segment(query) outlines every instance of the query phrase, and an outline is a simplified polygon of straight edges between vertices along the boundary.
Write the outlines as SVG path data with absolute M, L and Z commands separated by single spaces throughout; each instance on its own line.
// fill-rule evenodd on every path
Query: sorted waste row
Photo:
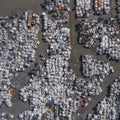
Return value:
M 105 54 L 110 58 L 108 59 L 114 60 L 118 60 L 119 62 L 120 58 L 120 46 L 119 31 L 116 30 L 114 25 L 113 23 L 114 19 L 110 18 L 112 19 L 104 21 L 104 23 L 102 22 L 97 21 L 99 20 L 93 20 L 89 21 L 86 19 L 87 20 L 83 23 L 82 21 L 79 25 L 78 32 L 78 39 L 80 44 L 83 44 L 84 47 L 89 48 L 95 48 L 97 47 L 97 49 L 96 49 L 98 54 Z
M 76 16 L 79 17 L 89 17 L 92 13 L 93 11 L 92 10 L 93 7 L 94 9 L 95 12 L 94 12 L 96 15 L 100 15 L 109 14 L 110 12 L 110 0 L 92 0 L 94 1 L 88 0 L 76 0 Z
M 29 101 L 30 105 L 32 108 L 32 110 L 26 110 L 19 114 L 19 118 L 22 120 L 29 119 L 39 119 L 44 118 L 47 120 L 55 120 L 60 118 L 61 117 L 66 117 L 70 120 L 72 119 L 72 114 L 77 111 L 78 106 L 82 105 L 82 106 L 86 107 L 88 104 L 89 100 L 91 100 L 91 96 L 99 95 L 102 92 L 101 83 L 103 80 L 96 77 L 95 78 L 88 81 L 84 80 L 86 79 L 76 77 L 73 71 L 70 67 L 67 60 L 70 58 L 71 49 L 70 42 L 70 30 L 66 27 L 64 27 L 64 22 L 58 23 L 56 20 L 60 18 L 56 16 L 52 17 L 48 17 L 47 13 L 43 12 L 42 14 L 43 30 L 43 39 L 49 43 L 49 47 L 47 51 L 49 56 L 49 58 L 45 60 L 44 64 L 40 70 L 40 74 L 36 74 L 36 75 L 33 74 L 27 85 L 23 87 L 20 91 L 20 99 L 23 101 Z M 52 14 L 56 14 L 55 10 Z M 61 14 L 61 13 L 57 11 L 57 12 Z M 68 18 L 67 23 L 69 20 Z M 73 97 L 76 96 L 75 98 Z
M 116 78 L 118 79 L 115 79 L 114 83 L 111 85 L 110 92 L 108 98 L 107 96 L 99 103 L 98 104 L 96 108 L 96 113 L 94 114 L 89 113 L 87 117 L 87 120 L 105 120 L 103 119 L 110 120 L 116 120 L 120 119 L 120 77 Z
M 39 24 L 39 16 L 36 14 L 29 14 L 29 12 L 25 11 L 22 15 L 21 17 L 17 16 L 12 17 L 1 17 L 0 22 L 0 45 L 1 43 L 0 50 L 0 105 L 1 107 L 6 106 L 10 107 L 12 106 L 11 97 L 12 97 L 14 93 L 14 89 L 11 83 L 10 79 L 18 72 L 24 71 L 25 69 L 25 67 L 29 67 L 30 66 L 30 62 L 35 61 L 35 51 L 37 47 L 37 44 L 39 44 L 39 42 L 37 38 L 37 36 L 39 29 L 38 22 Z
M 110 75 L 109 74 L 114 72 L 114 70 L 113 66 L 110 65 L 110 63 L 106 63 L 103 61 L 98 60 L 94 58 L 95 57 L 89 54 L 86 55 L 82 56 L 82 72 L 83 76 L 87 77 L 98 76 L 100 78 L 105 78 L 106 75 Z

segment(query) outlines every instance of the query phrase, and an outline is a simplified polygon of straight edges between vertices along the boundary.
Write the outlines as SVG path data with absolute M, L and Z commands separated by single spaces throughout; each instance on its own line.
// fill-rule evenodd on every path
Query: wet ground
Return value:
M 84 108 L 80 107 L 75 115 L 73 115 L 73 120 L 84 120 L 87 113 L 88 114 L 89 112 L 93 112 L 93 109 L 100 100 L 101 100 L 107 95 L 108 87 L 113 81 L 116 77 L 120 75 L 119 70 L 120 72 L 120 62 L 110 61 L 109 60 L 106 56 L 102 56 L 102 55 L 97 56 L 96 53 L 95 49 L 86 49 L 79 45 L 77 39 L 77 33 L 75 30 L 75 26 L 80 20 L 75 18 L 75 11 L 74 11 L 70 13 L 70 21 L 69 26 L 71 30 L 71 43 L 72 49 L 71 58 L 69 61 L 71 67 L 74 71 L 77 76 L 79 76 L 81 75 L 80 68 L 80 60 L 79 62 L 80 55 L 85 54 L 91 54 L 95 55 L 97 59 L 103 60 L 107 62 L 109 62 L 114 66 L 115 72 L 112 74 L 107 76 L 104 81 L 103 84 L 103 92 L 98 96 L 93 98 L 92 100 L 86 108 Z M 17 115 L 21 112 L 25 110 L 30 109 L 28 103 L 23 102 L 19 100 L 18 92 L 20 88 L 22 88 L 27 82 L 29 78 L 27 74 L 33 67 L 35 63 L 31 63 L 31 67 L 26 69 L 23 73 L 19 73 L 19 75 L 12 80 L 11 79 L 12 84 L 15 84 L 16 86 L 16 90 L 12 100 L 13 102 L 13 107 L 11 108 L 0 108 L 0 112 L 9 112 L 15 115 L 15 116 L 14 120 L 18 120 Z M 43 2 L 43 0 L 1 0 L 0 3 L 0 15 L 11 15 L 9 14 L 16 12 L 14 11 L 22 12 L 25 10 L 32 10 L 38 13 L 39 14 L 41 14 L 42 10 L 39 4 Z M 47 47 L 47 43 L 44 43 L 41 39 L 41 30 L 39 36 L 40 44 L 37 51 L 36 60 L 38 63 L 39 59 L 39 54 L 42 53 L 46 54 Z M 111 0 L 112 9 L 111 14 L 114 18 L 115 17 L 115 13 L 114 9 L 115 7 L 114 0 Z M 71 11 L 74 7 L 73 0 L 71 0 Z M 77 114 L 80 113 L 80 115 Z M 41 25 L 40 26 L 41 28 Z

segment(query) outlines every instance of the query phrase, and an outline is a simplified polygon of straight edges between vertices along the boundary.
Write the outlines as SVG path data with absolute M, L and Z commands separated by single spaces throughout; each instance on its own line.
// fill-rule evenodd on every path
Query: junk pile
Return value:
M 50 47 L 49 45 L 49 49 L 48 52 L 47 50 L 48 54 L 53 55 L 58 55 L 58 54 L 63 56 L 67 59 L 71 58 L 70 57 L 71 52 L 70 39 L 70 29 L 66 28 L 62 28 L 58 30 L 55 34 L 51 40 Z
M 110 0 L 94 0 L 94 6 L 95 12 L 97 15 L 108 14 L 109 14 L 110 10 Z
M 69 19 L 70 4 L 70 0 L 45 0 L 44 4 L 43 4 L 48 12 L 51 13 L 52 13 L 52 15 L 53 19 L 57 21 L 57 23 L 62 23 L 60 22 L 65 23 L 67 23 Z
M 92 48 L 97 46 L 98 47 L 97 49 L 97 53 L 102 54 L 106 54 L 110 59 L 115 60 L 120 60 L 120 44 L 119 33 L 116 29 L 115 31 L 115 26 L 112 24 L 113 20 L 113 19 L 109 20 L 104 22 L 106 23 L 99 22 L 98 24 L 98 20 L 93 20 L 89 21 L 87 20 L 83 23 L 82 21 L 79 25 L 79 33 L 78 31 L 79 37 L 79 43 L 84 45 L 84 47 L 88 48 Z
M 29 19 L 30 15 L 28 12 L 24 12 L 21 18 L 17 17 L 17 16 L 10 20 L 9 17 L 7 20 L 5 19 L 0 20 L 0 45 L 1 43 L 0 50 L 0 79 L 1 77 L 0 84 L 0 106 L 4 104 L 5 104 L 9 107 L 13 105 L 12 104 L 10 100 L 14 93 L 11 87 L 10 78 L 17 72 L 24 71 L 25 67 L 29 67 L 31 61 L 35 61 L 35 50 L 37 47 L 37 45 L 39 42 L 37 38 L 37 33 L 38 35 L 39 28 L 38 24 L 39 18 L 37 14 L 31 14 L 31 19 L 30 17 Z M 28 26 L 28 21 L 30 26 L 32 27 Z
M 72 119 L 72 113 L 76 112 L 78 104 L 79 105 L 83 105 L 85 108 L 88 104 L 89 99 L 90 101 L 90 96 L 98 95 L 103 91 L 100 87 L 100 83 L 97 78 L 89 81 L 90 82 L 87 82 L 81 78 L 76 78 L 76 77 L 73 71 L 70 67 L 68 63 L 68 60 L 70 56 L 71 51 L 70 42 L 70 31 L 69 29 L 65 27 L 64 23 L 66 23 L 60 18 L 53 15 L 58 14 L 60 14 L 60 16 L 64 16 L 61 12 L 55 11 L 51 13 L 53 16 L 48 17 L 48 15 L 44 12 L 42 13 L 43 23 L 43 39 L 49 43 L 49 47 L 47 51 L 49 58 L 45 60 L 44 64 L 43 64 L 41 69 L 41 73 L 36 75 L 32 75 L 32 76 L 27 85 L 23 87 L 20 91 L 20 99 L 23 101 L 29 101 L 30 105 L 33 109 L 31 111 L 27 110 L 19 114 L 19 118 L 22 120 L 26 120 L 26 118 L 31 120 L 34 119 L 38 119 L 36 120 L 43 118 L 47 120 L 53 120 L 60 119 L 60 117 L 65 117 L 69 119 L 70 120 Z M 56 4 L 54 4 L 54 1 L 48 0 L 50 1 L 46 3 L 48 11 L 51 12 Z M 81 87 L 74 85 L 79 83 L 80 86 L 80 82 L 81 83 Z M 49 5 L 53 6 L 52 9 L 49 10 Z M 65 4 L 67 0 L 64 0 Z M 58 3 L 61 1 L 63 0 L 59 0 Z M 77 98 L 75 97 L 76 95 L 77 93 Z M 100 80 L 102 81 L 102 77 Z M 89 88 L 89 92 L 87 91 Z M 64 10 L 67 11 L 68 13 L 68 10 Z M 82 101 L 81 103 L 79 102 Z
M 85 17 L 89 16 L 90 10 L 91 12 L 91 0 L 76 0 L 76 16 L 79 17 Z
M 101 42 L 99 44 L 99 48 L 97 49 L 100 55 L 101 54 L 107 54 L 109 58 L 109 59 L 114 60 L 114 59 L 119 61 L 120 59 L 120 39 L 118 38 L 116 39 L 110 38 L 109 39 L 107 35 L 105 35 L 101 38 Z
M 74 84 L 73 88 L 74 92 L 77 96 L 76 102 L 78 106 L 83 105 L 81 106 L 86 107 L 91 99 L 92 96 L 96 96 L 100 94 L 102 92 L 101 83 L 103 81 L 102 77 L 101 79 L 95 78 L 87 80 L 86 80 L 82 78 L 76 78 L 75 82 L 74 80 Z
M 64 23 L 64 22 L 62 19 L 61 22 L 58 22 L 58 20 L 50 19 L 48 19 L 48 17 L 46 13 L 44 12 L 42 13 L 43 19 L 43 31 L 44 29 L 43 35 L 43 39 L 49 43 L 49 49 L 47 51 L 49 55 L 58 55 L 58 54 L 63 56 L 67 59 L 71 58 L 70 57 L 71 50 L 70 41 L 70 29 L 66 28 L 67 27 L 62 27 Z
M 49 120 L 53 120 L 59 117 L 60 116 L 68 117 L 70 120 L 72 116 L 72 113 L 76 111 L 77 107 L 76 102 L 72 99 L 71 98 L 72 92 L 71 94 L 73 83 L 74 78 L 75 80 L 75 75 L 74 75 L 72 70 L 68 70 L 68 63 L 63 57 L 59 55 L 54 55 L 56 56 L 50 56 L 50 58 L 46 60 L 46 62 L 45 67 L 42 68 L 42 72 L 41 75 L 31 78 L 27 86 L 26 86 L 20 90 L 20 96 L 21 100 L 26 101 L 30 101 L 30 106 L 33 107 L 32 115 L 30 112 L 29 120 L 31 117 L 31 119 L 35 117 L 33 116 L 38 116 L 37 119 L 42 119 L 40 118 L 44 115 L 45 118 Z M 29 115 L 24 116 L 25 112 L 24 112 L 19 115 L 20 119 L 24 119 Z
M 120 77 L 118 77 L 111 86 L 110 91 L 110 93 L 108 97 L 107 96 L 97 105 L 96 110 L 96 114 L 88 114 L 87 119 L 88 120 L 94 120 L 92 119 L 97 120 L 105 120 L 103 119 L 112 120 L 119 120 L 120 118 Z
M 120 23 L 120 1 L 118 0 L 116 0 L 116 6 L 117 18 L 119 25 Z
M 45 0 L 44 5 L 47 11 L 48 9 L 49 12 L 53 11 L 51 12 L 60 12 L 61 16 L 63 17 L 61 13 L 61 11 L 67 10 L 68 12 L 70 9 L 70 5 L 69 7 L 70 1 L 71 0 Z
M 14 117 L 15 116 L 9 113 L 0 113 L 0 119 L 3 120 L 13 120 Z
M 41 74 L 33 77 L 29 80 L 29 83 L 25 87 L 20 90 L 20 96 L 21 100 L 30 102 L 30 106 L 33 108 L 32 111 L 25 111 L 20 114 L 19 117 L 21 120 L 25 120 L 26 118 L 31 119 L 40 119 L 43 117 L 47 120 L 55 120 L 60 118 L 58 117 L 66 117 L 70 120 L 71 120 L 72 116 L 72 113 L 76 111 L 77 109 L 76 101 L 71 98 L 73 91 L 72 93 L 73 82 L 75 78 L 75 76 L 72 70 L 73 69 L 69 69 L 69 65 L 67 60 L 70 56 L 71 51 L 69 50 L 71 49 L 70 44 L 70 30 L 67 28 L 62 25 L 64 25 L 64 21 L 63 20 L 59 21 L 61 18 L 55 16 L 50 19 L 49 19 L 47 15 L 44 11 L 42 14 L 43 18 L 43 36 L 45 40 L 49 42 L 49 47 L 47 51 L 49 56 L 49 57 L 45 62 L 41 70 Z M 61 15 L 59 16 L 63 16 L 64 15 L 60 12 L 54 12 Z M 64 4 L 59 4 L 63 6 L 69 7 Z M 50 1 L 49 5 L 54 3 Z M 69 0 L 65 0 L 64 3 L 65 3 Z M 61 1 L 62 3 L 62 0 L 61 0 L 57 2 L 59 3 Z M 55 3 L 53 6 L 56 5 Z M 48 3 L 47 6 L 48 8 Z
M 95 59 L 93 55 L 87 54 L 88 55 L 83 55 L 82 58 L 82 72 L 83 76 L 88 77 L 96 76 L 100 78 L 105 78 L 106 75 L 110 75 L 109 74 L 114 72 L 114 70 L 113 66 L 110 65 L 110 63 L 106 63 L 103 61 L 102 61 Z

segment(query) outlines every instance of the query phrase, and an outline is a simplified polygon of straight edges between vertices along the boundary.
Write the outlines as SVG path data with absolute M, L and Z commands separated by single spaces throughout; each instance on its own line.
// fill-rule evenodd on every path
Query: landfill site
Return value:
M 120 0 L 1 0 L 0 7 L 0 120 L 120 120 L 120 46 Z

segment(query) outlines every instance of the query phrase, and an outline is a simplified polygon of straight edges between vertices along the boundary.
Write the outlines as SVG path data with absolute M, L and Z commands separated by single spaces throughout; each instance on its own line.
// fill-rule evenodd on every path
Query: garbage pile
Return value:
M 75 94 L 77 94 L 77 98 L 76 101 L 77 99 L 77 104 L 78 106 L 83 105 L 81 106 L 86 107 L 91 99 L 91 96 L 95 96 L 99 95 L 102 91 L 101 84 L 103 80 L 102 78 L 98 79 L 99 78 L 94 78 L 87 80 L 86 80 L 82 78 L 76 78 L 76 81 L 75 79 L 73 89 Z
M 94 6 L 95 12 L 97 15 L 108 14 L 109 14 L 110 10 L 110 0 L 94 0 Z
M 109 58 L 109 59 L 114 60 L 114 59 L 119 61 L 120 59 L 120 39 L 118 38 L 113 40 L 112 38 L 108 38 L 108 37 L 109 36 L 105 35 L 101 38 L 101 42 L 99 44 L 99 48 L 97 49 L 100 55 L 101 54 L 107 54 Z
M 82 72 L 83 76 L 88 77 L 96 76 L 100 78 L 105 78 L 106 75 L 110 75 L 109 74 L 114 72 L 114 70 L 113 66 L 110 65 L 110 63 L 106 63 L 103 61 L 102 61 L 95 59 L 93 55 L 88 54 L 86 55 L 82 55 Z
M 67 59 L 71 58 L 70 57 L 71 52 L 70 39 L 70 29 L 66 28 L 62 28 L 57 31 L 59 32 L 56 32 L 52 39 L 50 44 L 49 49 L 47 52 L 49 53 L 47 54 L 54 55 L 58 55 L 58 54 L 63 56 Z
M 39 18 L 37 14 L 31 14 L 31 19 L 28 12 L 24 12 L 21 19 L 17 16 L 13 18 L 15 19 L 10 19 L 8 18 L 7 20 L 1 19 L 0 22 L 0 42 L 1 46 L 0 47 L 0 79 L 1 77 L 0 84 L 0 106 L 4 104 L 5 104 L 9 107 L 13 105 L 12 104 L 10 101 L 13 92 L 11 92 L 10 78 L 17 72 L 24 71 L 25 67 L 29 67 L 31 61 L 35 61 L 35 49 L 37 48 L 37 44 L 39 44 L 39 42 L 37 38 L 37 33 L 38 35 L 39 28 L 38 24 Z M 29 27 L 28 25 L 29 22 Z
M 85 17 L 89 16 L 90 10 L 91 12 L 91 0 L 76 0 L 76 16 L 79 17 Z
M 70 29 L 69 29 L 65 27 L 61 27 L 62 24 L 63 26 L 63 22 L 61 20 L 61 23 L 57 23 L 57 20 L 54 20 L 48 19 L 48 17 L 44 11 L 43 13 L 43 18 L 44 22 L 42 23 L 44 23 L 43 30 L 44 28 L 43 36 L 44 40 L 48 42 L 49 42 L 49 47 L 48 51 L 47 51 L 49 55 L 58 55 L 58 54 L 63 56 L 67 59 L 71 58 L 70 57 L 71 50 L 70 41 Z
M 80 98 L 82 99 L 81 106 L 82 104 L 85 108 L 88 104 L 89 99 L 90 101 L 90 96 L 99 95 L 102 91 L 101 87 L 100 86 L 100 80 L 103 81 L 102 78 L 98 80 L 97 78 L 87 82 L 84 80 L 77 78 L 76 77 L 73 71 L 70 67 L 68 63 L 68 60 L 70 56 L 71 51 L 70 42 L 70 30 L 66 27 L 65 26 L 65 21 L 61 19 L 63 15 L 62 12 L 54 11 L 53 10 L 49 17 L 48 16 L 46 12 L 42 12 L 43 32 L 43 39 L 49 43 L 49 47 L 47 51 L 49 58 L 45 60 L 44 64 L 43 64 L 41 69 L 41 73 L 36 75 L 32 75 L 32 76 L 27 85 L 22 88 L 19 93 L 20 95 L 20 99 L 23 101 L 29 101 L 30 105 L 33 109 L 31 111 L 27 110 L 19 114 L 19 118 L 22 120 L 28 119 L 32 120 L 33 119 L 38 119 L 36 120 L 43 118 L 47 120 L 53 120 L 60 119 L 60 117 L 65 117 L 69 119 L 70 120 L 72 119 L 72 113 L 76 112 L 78 104 L 79 106 L 80 104 Z M 55 5 L 54 1 L 49 0 L 45 5 L 46 6 L 47 4 L 47 8 L 48 12 L 51 12 L 56 4 Z M 80 85 L 81 82 L 81 87 L 78 86 L 74 84 L 76 84 Z M 64 6 L 63 1 L 60 5 Z M 87 94 L 86 92 L 89 88 L 89 92 Z M 56 16 L 58 13 L 61 17 Z M 64 0 L 65 4 L 67 0 Z M 58 3 L 61 1 L 63 0 L 59 0 Z M 69 11 L 65 9 L 65 11 L 67 11 L 68 12 Z M 76 95 L 77 93 L 77 98 L 75 97 Z
M 9 113 L 0 113 L 0 119 L 3 120 L 13 120 L 14 117 L 15 116 Z
M 45 68 L 43 68 L 43 71 L 39 77 L 38 76 L 31 78 L 27 86 L 26 86 L 20 90 L 20 96 L 23 101 L 30 101 L 30 106 L 34 107 L 33 108 L 32 114 L 30 114 L 31 119 L 36 115 L 37 115 L 39 120 L 44 114 L 45 116 L 45 118 L 49 120 L 53 120 L 60 116 L 69 117 L 70 120 L 71 118 L 72 113 L 76 111 L 77 108 L 76 103 L 75 101 L 71 99 L 70 95 L 72 94 L 71 92 L 73 84 L 73 80 L 75 79 L 75 75 L 74 75 L 72 70 L 68 71 L 68 64 L 66 60 L 62 57 L 58 55 L 56 56 L 52 56 L 48 59 L 46 61 Z M 25 119 L 23 114 L 25 114 L 25 112 L 22 112 L 20 116 L 21 119 Z M 59 112 L 58 110 L 59 108 Z M 22 116 L 24 117 L 21 117 Z
M 61 16 L 63 17 L 61 13 L 61 11 L 68 10 L 69 12 L 70 8 L 70 0 L 45 0 L 44 5 L 47 11 L 48 10 L 50 12 L 60 12 Z
M 116 0 L 116 6 L 117 18 L 119 25 L 120 23 L 120 1 L 118 0 Z
M 44 4 L 43 4 L 46 9 L 49 13 L 52 13 L 52 18 L 58 22 L 56 23 L 61 23 L 61 22 L 66 24 L 68 22 L 69 18 L 70 4 L 70 0 L 45 0 Z
M 87 19 L 83 22 L 80 22 L 78 28 L 78 36 L 79 40 L 78 38 L 79 43 L 84 45 L 84 47 L 89 48 L 93 47 L 93 46 L 97 40 L 99 35 L 98 32 L 100 31 L 97 30 L 100 25 L 100 22 L 97 26 L 97 20 L 93 20 L 89 21 Z M 102 25 L 101 27 L 103 27 Z
M 103 119 L 110 120 L 116 120 L 120 119 L 120 77 L 118 77 L 111 86 L 110 93 L 108 97 L 106 97 L 97 105 L 96 110 L 96 114 L 88 114 L 87 119 L 88 120 L 94 120 L 92 119 L 97 120 L 105 120 Z
M 56 12 L 55 10 L 55 13 L 60 14 L 61 18 L 55 16 L 50 18 L 45 12 L 42 13 L 43 19 L 43 38 L 49 43 L 49 47 L 47 51 L 49 56 L 49 57 L 45 62 L 42 68 L 41 67 L 41 72 L 40 74 L 36 76 L 32 76 L 28 83 L 25 87 L 20 90 L 20 99 L 23 101 L 29 101 L 31 107 L 33 108 L 32 111 L 25 111 L 20 114 L 19 117 L 21 120 L 25 120 L 26 118 L 31 119 L 40 119 L 43 117 L 47 120 L 55 120 L 60 118 L 58 117 L 66 117 L 70 120 L 71 120 L 72 116 L 72 113 L 76 111 L 77 109 L 76 101 L 71 98 L 73 91 L 72 93 L 73 82 L 75 78 L 75 74 L 74 74 L 72 69 L 69 69 L 69 65 L 67 60 L 70 56 L 71 51 L 70 42 L 70 31 L 68 28 L 64 27 L 64 23 L 65 21 L 60 19 L 64 16 L 63 15 L 62 12 Z M 68 0 L 63 1 L 61 0 L 57 2 L 55 2 L 63 6 L 64 10 L 62 11 L 69 11 L 64 8 L 65 7 L 69 8 L 69 7 L 65 5 Z M 49 5 L 47 4 L 47 8 L 52 3 L 53 5 L 54 1 L 49 1 Z M 56 5 L 55 3 L 54 5 L 52 6 Z
M 99 22 L 98 24 L 98 20 L 93 20 L 89 21 L 87 20 L 83 23 L 82 21 L 79 25 L 79 33 L 78 31 L 79 37 L 79 43 L 84 45 L 84 47 L 88 48 L 92 48 L 94 47 L 95 49 L 97 45 L 97 53 L 101 54 L 105 54 L 110 58 L 108 59 L 116 60 L 120 60 L 120 45 L 119 32 L 116 30 L 114 25 L 112 24 L 113 20 L 114 19 L 109 19 L 111 20 L 105 21 L 105 23 Z

